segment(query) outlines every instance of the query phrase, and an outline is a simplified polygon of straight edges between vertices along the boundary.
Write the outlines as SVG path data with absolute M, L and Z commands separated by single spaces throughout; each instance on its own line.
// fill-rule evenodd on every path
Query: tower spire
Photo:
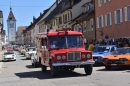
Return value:
M 10 11 L 12 11 L 11 2 L 10 3 Z

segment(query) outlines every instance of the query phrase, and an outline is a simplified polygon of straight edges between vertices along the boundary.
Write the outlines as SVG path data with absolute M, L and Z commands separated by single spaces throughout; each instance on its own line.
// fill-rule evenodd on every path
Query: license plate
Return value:
M 118 64 L 111 64 L 111 66 L 116 66 Z

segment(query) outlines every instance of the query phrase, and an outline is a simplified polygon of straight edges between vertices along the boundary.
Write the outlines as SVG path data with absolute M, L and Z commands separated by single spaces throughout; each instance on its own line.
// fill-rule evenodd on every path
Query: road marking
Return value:
M 16 53 L 16 57 L 18 61 L 21 65 L 23 65 L 23 61 L 21 60 L 20 59 L 17 54 L 19 53 Z
M 3 62 L 0 62 L 0 75 L 2 71 Z

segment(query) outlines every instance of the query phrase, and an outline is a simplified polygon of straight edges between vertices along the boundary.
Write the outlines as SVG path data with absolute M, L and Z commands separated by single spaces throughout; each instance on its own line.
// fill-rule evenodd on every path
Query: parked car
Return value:
M 105 68 L 107 69 L 111 69 L 111 67 L 115 67 L 128 66 L 130 69 L 130 47 L 125 47 L 123 48 L 116 48 L 118 49 L 114 51 L 112 55 L 110 55 L 103 57 L 103 63 L 105 64 Z
M 3 54 L 3 59 L 1 60 L 5 61 L 12 60 L 16 61 L 16 54 L 12 51 L 8 51 Z
M 26 59 L 31 59 L 31 55 L 34 53 L 36 53 L 36 48 L 34 47 L 28 47 L 25 53 Z
M 21 46 L 16 45 L 15 47 L 14 45 L 14 50 L 17 51 L 19 51 L 20 47 Z
M 40 66 L 39 62 L 37 60 L 38 56 L 37 58 L 37 53 L 33 53 L 31 56 L 31 60 L 32 66 L 36 67 Z
M 116 45 L 104 45 L 106 46 L 101 46 L 95 47 L 94 51 L 92 53 L 93 58 L 95 62 L 95 64 L 103 64 L 102 58 L 105 56 L 113 54 L 111 53 L 114 52 L 116 49 L 117 48 Z
M 9 46 L 7 47 L 7 51 L 13 51 L 13 47 Z

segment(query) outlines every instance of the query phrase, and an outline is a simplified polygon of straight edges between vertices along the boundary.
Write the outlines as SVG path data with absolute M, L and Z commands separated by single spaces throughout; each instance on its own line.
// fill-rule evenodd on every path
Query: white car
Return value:
M 3 59 L 1 60 L 6 61 L 12 60 L 16 61 L 16 54 L 12 51 L 8 51 L 3 54 Z
M 31 60 L 32 66 L 37 67 L 41 66 L 40 65 L 38 61 L 37 62 L 38 57 L 37 59 L 37 53 L 33 53 L 31 57 Z
M 32 54 L 35 53 L 36 53 L 36 48 L 34 47 L 28 47 L 27 53 L 26 51 L 25 53 L 26 59 L 31 59 Z

